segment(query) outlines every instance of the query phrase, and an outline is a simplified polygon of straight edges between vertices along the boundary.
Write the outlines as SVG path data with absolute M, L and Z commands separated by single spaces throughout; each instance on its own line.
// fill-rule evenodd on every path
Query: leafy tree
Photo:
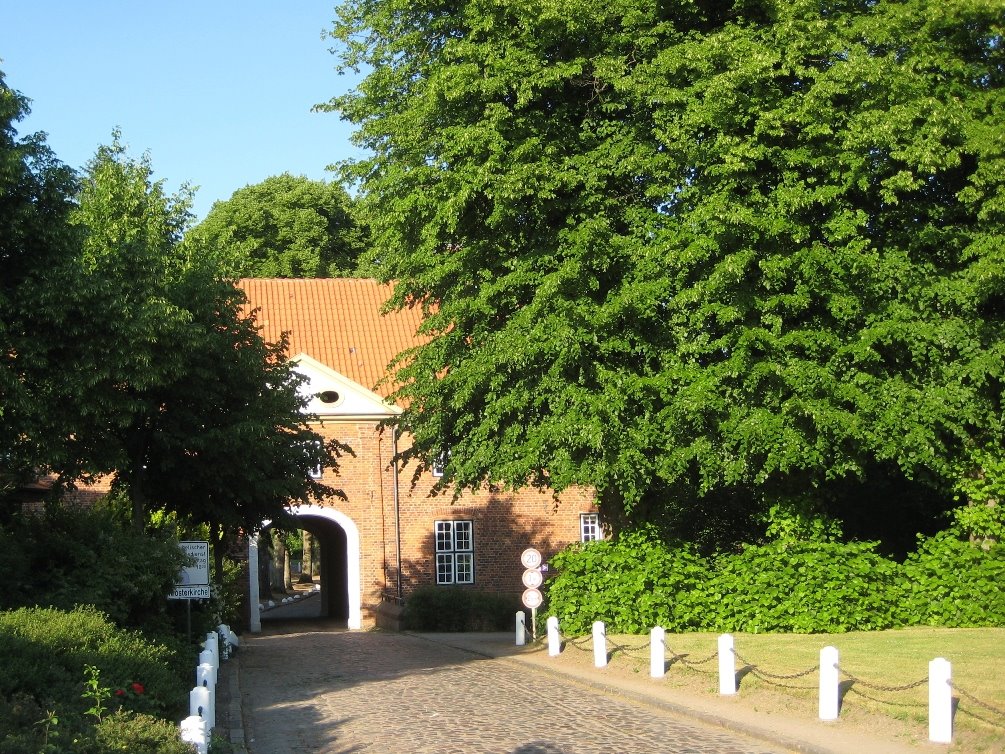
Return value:
M 981 2 L 776 0 L 738 0 L 736 4 L 573 0 L 497 4 L 351 0 L 341 6 L 333 32 L 342 66 L 370 70 L 356 89 L 323 105 L 356 125 L 356 141 L 373 155 L 344 167 L 346 181 L 358 181 L 382 277 L 397 281 L 395 305 L 424 305 L 430 343 L 400 361 L 401 397 L 410 403 L 402 424 L 416 439 L 409 453 L 429 460 L 450 449 L 445 479 L 466 487 L 483 483 L 594 484 L 608 513 L 684 520 L 690 508 L 713 509 L 724 500 L 766 506 L 879 473 L 917 480 L 948 498 L 957 463 L 975 448 L 1000 447 L 1005 354 L 1003 321 L 1005 162 L 1001 140 L 1005 60 L 1000 9 Z
M 66 427 L 55 427 L 45 421 L 43 390 L 48 364 L 43 364 L 39 346 L 46 335 L 39 328 L 28 293 L 30 281 L 44 276 L 51 267 L 75 252 L 75 240 L 67 220 L 77 186 L 74 172 L 57 160 L 45 143 L 44 133 L 17 138 L 16 124 L 29 114 L 28 99 L 8 86 L 0 71 L 0 270 L 0 454 L 0 494 L 44 468 L 61 449 Z
M 220 255 L 227 270 L 236 277 L 332 277 L 353 275 L 365 243 L 365 232 L 353 217 L 352 200 L 339 185 L 284 173 L 238 190 L 227 201 L 215 202 L 204 221 L 190 231 L 192 240 Z
M 160 182 L 153 181 L 149 157 L 130 159 L 117 134 L 111 146 L 102 147 L 88 166 L 72 221 L 84 231 L 83 254 L 58 270 L 61 286 L 49 286 L 39 294 L 40 310 L 62 335 L 51 347 L 50 361 L 63 363 L 69 407 L 77 419 L 73 439 L 83 469 L 112 473 L 132 502 L 134 523 L 141 525 L 150 509 L 165 508 L 216 527 L 255 527 L 265 518 L 280 519 L 289 500 L 333 493 L 310 478 L 309 469 L 334 462 L 333 448 L 324 446 L 306 423 L 305 398 L 296 391 L 299 381 L 284 354 L 284 344 L 266 345 L 257 333 L 254 320 L 243 315 L 244 295 L 220 276 L 214 264 L 195 255 L 180 241 L 189 219 L 187 195 L 167 197 Z

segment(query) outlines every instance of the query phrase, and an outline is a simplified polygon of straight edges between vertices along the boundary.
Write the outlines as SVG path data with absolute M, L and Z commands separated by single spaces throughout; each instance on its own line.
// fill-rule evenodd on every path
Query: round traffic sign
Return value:
M 522 594 L 522 603 L 526 608 L 534 609 L 538 607 L 542 604 L 543 600 L 542 594 L 539 590 L 532 588 L 528 588 Z
M 525 587 L 531 589 L 537 589 L 543 583 L 543 577 L 540 571 L 535 569 L 527 569 L 522 576 L 522 582 Z
M 541 553 L 537 549 L 529 548 L 523 551 L 521 555 L 521 563 L 525 568 L 530 569 L 536 568 L 541 565 L 542 559 Z

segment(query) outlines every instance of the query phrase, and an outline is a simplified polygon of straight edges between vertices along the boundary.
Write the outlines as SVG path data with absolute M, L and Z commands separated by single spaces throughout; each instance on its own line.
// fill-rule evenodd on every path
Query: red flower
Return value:
M 126 695 L 126 693 L 124 689 L 116 689 L 114 693 L 116 695 L 114 696 L 122 697 Z
M 130 687 L 134 693 L 138 695 L 142 695 L 145 690 L 144 686 L 138 682 L 133 682 Z

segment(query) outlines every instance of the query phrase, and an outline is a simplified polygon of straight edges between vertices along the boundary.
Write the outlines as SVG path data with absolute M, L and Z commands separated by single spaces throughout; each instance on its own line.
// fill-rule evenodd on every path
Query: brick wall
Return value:
M 455 502 L 450 493 L 433 496 L 431 492 L 436 480 L 426 473 L 413 484 L 414 465 L 398 471 L 398 507 L 400 518 L 401 560 L 401 593 L 406 596 L 419 585 L 435 584 L 435 546 L 434 529 L 436 520 L 469 520 L 473 522 L 475 583 L 470 588 L 486 591 L 518 594 L 522 591 L 520 553 L 530 546 L 540 550 L 545 559 L 580 537 L 580 513 L 596 512 L 591 491 L 579 488 L 559 495 L 530 488 L 509 492 L 484 490 L 463 495 Z M 325 469 L 323 481 L 345 492 L 346 500 L 334 498 L 321 502 L 351 517 L 360 531 L 363 623 L 370 625 L 382 594 L 397 594 L 398 582 L 395 519 L 395 480 L 391 462 L 395 450 L 391 429 L 379 430 L 375 422 L 351 421 L 325 421 L 313 428 L 327 438 L 335 438 L 351 447 L 355 455 L 340 458 L 338 475 Z

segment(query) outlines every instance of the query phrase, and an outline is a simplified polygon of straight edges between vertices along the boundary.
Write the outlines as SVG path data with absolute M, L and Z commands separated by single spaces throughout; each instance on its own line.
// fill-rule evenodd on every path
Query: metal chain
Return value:
M 752 668 L 751 672 L 764 679 L 789 680 L 797 679 L 811 674 L 819 670 L 819 665 L 815 665 L 809 669 L 792 674 L 773 674 L 766 671 L 760 670 L 758 665 L 747 660 L 741 656 L 734 650 L 734 655 L 740 662 Z
M 953 684 L 953 689 L 962 697 L 984 709 L 1000 716 L 1005 716 L 1005 711 L 994 707 L 978 699 L 963 689 Z
M 850 680 L 855 684 L 860 685 L 866 688 L 879 691 L 893 692 L 910 690 L 919 687 L 928 683 L 928 677 L 925 677 L 915 682 L 897 686 L 893 686 L 871 683 L 859 678 L 844 670 L 839 668 L 839 672 Z
M 691 667 L 696 667 L 707 663 L 714 659 L 718 656 L 718 651 L 714 651 L 711 655 L 701 660 L 691 661 L 687 660 L 688 654 L 679 654 L 670 649 L 672 660 L 677 661 L 686 666 Z

